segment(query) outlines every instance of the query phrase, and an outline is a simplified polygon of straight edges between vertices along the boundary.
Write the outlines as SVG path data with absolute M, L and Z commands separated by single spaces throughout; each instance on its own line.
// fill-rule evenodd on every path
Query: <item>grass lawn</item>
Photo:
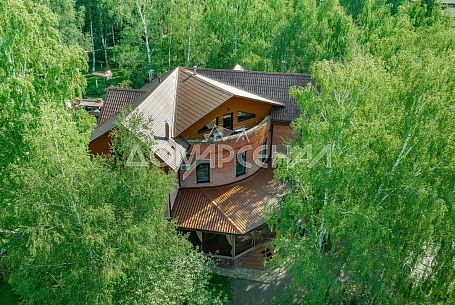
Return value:
M 0 279 L 0 304 L 3 305 L 15 305 L 19 304 L 20 298 L 16 295 L 15 295 L 8 283 Z
M 85 75 L 87 83 L 87 87 L 85 92 L 84 97 L 89 98 L 105 98 L 106 89 L 111 86 L 118 86 L 118 84 L 124 80 L 123 75 L 121 75 L 118 69 L 112 68 L 113 77 L 111 81 L 106 82 L 103 78 L 93 76 L 90 72 Z M 97 69 L 97 72 L 104 72 L 104 70 Z

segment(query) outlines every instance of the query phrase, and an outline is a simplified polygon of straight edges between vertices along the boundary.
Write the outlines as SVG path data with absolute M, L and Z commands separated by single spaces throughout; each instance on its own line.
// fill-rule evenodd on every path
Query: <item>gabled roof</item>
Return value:
M 281 121 L 290 122 L 298 117 L 300 113 L 299 108 L 294 97 L 289 94 L 289 89 L 294 86 L 299 87 L 304 87 L 312 81 L 310 75 L 305 74 L 293 73 L 263 72 L 243 70 L 232 70 L 203 68 L 197 68 L 197 74 L 205 76 L 209 78 L 258 95 L 271 100 L 283 103 L 286 107 L 273 107 L 271 115 L 271 119 L 275 121 Z
M 177 219 L 177 223 L 180 228 L 203 231 L 217 232 L 229 234 L 245 234 L 265 223 L 264 214 L 267 208 L 278 205 L 280 195 L 284 194 L 286 190 L 286 186 L 278 182 L 273 179 L 273 171 L 270 167 L 259 170 L 253 175 L 241 181 L 231 184 L 223 186 L 196 188 L 185 188 L 179 189 L 171 214 L 172 217 Z
M 178 80 L 178 75 L 179 69 L 177 68 L 165 78 L 158 87 L 149 94 L 132 110 L 141 114 L 146 120 L 150 119 L 151 123 L 151 130 L 145 131 L 151 133 L 154 138 L 154 143 L 152 149 L 158 156 L 158 157 L 173 169 L 177 170 L 186 154 L 186 150 L 180 141 L 174 141 L 171 129 L 170 138 L 166 138 L 165 129 L 165 121 L 172 127 L 174 124 L 174 118 Z
M 306 85 L 309 81 L 309 77 L 301 74 L 271 73 L 234 70 L 197 69 L 196 73 L 185 68 L 178 68 L 156 79 L 139 90 L 111 88 L 108 93 L 100 124 L 92 133 L 91 140 L 95 139 L 112 129 L 115 125 L 119 111 L 128 105 L 135 111 L 139 111 L 145 119 L 150 119 L 152 123 L 151 131 L 155 139 L 154 152 L 173 169 L 177 169 L 185 153 L 185 148 L 181 141 L 177 139 L 181 133 L 217 107 L 232 97 L 236 96 L 259 102 L 273 105 L 271 119 L 289 121 L 298 116 L 298 107 L 293 99 L 288 95 L 289 87 L 293 85 Z M 170 125 L 170 139 L 165 139 L 165 121 Z

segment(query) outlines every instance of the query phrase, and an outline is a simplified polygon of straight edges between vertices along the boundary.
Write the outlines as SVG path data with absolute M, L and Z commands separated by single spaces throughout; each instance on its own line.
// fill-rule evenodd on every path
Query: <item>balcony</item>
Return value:
M 186 141 L 190 144 L 215 143 L 213 142 L 228 142 L 232 140 L 236 140 L 240 138 L 245 136 L 249 137 L 254 135 L 258 131 L 260 130 L 270 122 L 270 117 L 266 116 L 260 123 L 253 127 L 249 129 L 247 129 L 244 127 L 237 128 L 233 130 L 226 129 L 221 126 L 214 126 L 211 131 L 206 134 L 204 139 L 189 139 Z
M 227 184 L 242 180 L 252 175 L 265 165 L 261 162 L 264 162 L 270 154 L 271 132 L 271 123 L 269 117 L 266 117 L 257 125 L 247 130 L 240 130 L 235 133 L 233 131 L 228 135 L 224 134 L 207 137 L 206 139 L 189 141 L 190 146 L 187 152 L 186 160 L 181 168 L 180 182 L 182 187 L 195 187 L 218 186 Z M 205 162 L 206 166 L 204 176 L 205 178 L 204 183 L 198 182 L 197 175 L 197 163 Z M 240 155 L 246 164 L 242 170 L 238 170 L 238 159 Z

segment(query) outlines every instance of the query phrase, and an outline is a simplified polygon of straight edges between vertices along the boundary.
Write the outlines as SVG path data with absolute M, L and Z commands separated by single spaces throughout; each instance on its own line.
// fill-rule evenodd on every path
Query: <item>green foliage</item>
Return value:
M 454 208 L 455 180 L 455 146 L 452 140 L 455 130 L 455 78 L 455 38 L 446 20 L 438 14 L 430 15 L 420 13 L 424 8 L 418 3 L 398 7 L 396 13 L 387 6 L 374 11 L 367 8 L 360 17 L 362 24 L 358 30 L 357 39 L 361 44 L 347 62 L 323 61 L 312 66 L 316 86 L 294 91 L 304 114 L 294 123 L 298 138 L 292 149 L 290 160 L 281 162 L 277 172 L 278 177 L 289 182 L 291 190 L 269 221 L 277 230 L 276 246 L 279 254 L 274 263 L 287 265 L 294 280 L 293 288 L 303 292 L 294 303 L 303 304 L 451 304 L 455 301 L 455 269 L 453 247 L 455 216 Z M 311 164 L 304 157 L 309 144 L 316 152 L 328 144 L 331 148 L 331 166 L 322 161 Z
M 342 59 L 349 54 L 353 47 L 354 27 L 351 18 L 346 15 L 337 0 L 322 1 L 310 0 L 304 0 L 296 2 L 285 28 L 280 32 L 274 45 L 275 49 L 275 62 L 274 66 L 289 71 L 309 71 L 311 64 L 317 61 L 325 59 Z
M 227 305 L 232 303 L 233 297 L 231 287 L 231 278 L 215 274 L 214 273 L 209 282 L 209 287 L 210 287 L 216 291 L 221 291 L 222 293 L 226 298 L 223 304 Z
M 2 300 L 2 305 L 18 305 L 19 303 L 19 298 L 13 293 L 12 289 L 8 284 L 8 283 L 1 278 L 0 279 L 0 300 Z
M 344 13 L 337 0 L 324 1 L 308 0 L 299 1 L 283 0 L 219 0 L 195 0 L 187 1 L 179 0 L 165 1 L 131 0 L 119 2 L 112 0 L 101 0 L 84 4 L 85 11 L 102 11 L 104 15 L 108 14 L 119 39 L 111 45 L 115 50 L 115 57 L 112 61 L 120 70 L 126 81 L 121 84 L 133 87 L 141 87 L 147 79 L 149 70 L 153 69 L 158 74 L 172 69 L 176 66 L 201 66 L 219 68 L 231 68 L 238 63 L 250 70 L 307 72 L 311 63 L 316 60 L 338 58 L 344 58 L 353 44 L 352 35 L 353 26 L 349 16 Z M 100 37 L 99 30 L 95 29 L 95 45 L 100 48 Z M 87 14 L 86 24 L 91 23 L 95 18 Z M 87 26 L 85 31 L 89 33 Z
M 109 162 L 90 156 L 87 150 L 89 131 L 82 111 L 73 118 L 60 108 L 43 107 L 42 116 L 38 127 L 33 130 L 27 130 L 24 136 L 31 149 L 24 164 L 12 165 L 11 175 L 2 184 L 6 197 L 0 225 L 8 234 L 6 262 L 10 269 L 9 280 L 15 291 L 29 304 L 210 304 L 220 301 L 215 293 L 206 289 L 210 276 L 205 257 L 193 250 L 186 238 L 177 234 L 175 225 L 164 217 L 173 178 L 166 175 L 156 167 L 133 167 L 118 159 Z M 118 153 L 125 153 L 138 141 L 128 128 L 120 128 L 115 138 L 120 142 L 114 146 Z
M 1 102 L 0 113 L 0 176 L 7 165 L 11 162 L 23 157 L 26 150 L 23 144 L 22 137 L 25 128 L 33 126 L 34 120 L 40 114 L 39 106 L 43 104 L 53 104 L 64 105 L 67 99 L 82 93 L 85 83 L 81 73 L 85 65 L 85 58 L 81 49 L 77 47 L 70 47 L 62 44 L 57 29 L 56 17 L 45 6 L 28 1 L 6 0 L 0 2 L 0 98 Z
M 90 132 L 94 125 L 93 119 L 80 110 L 69 115 L 65 105 L 70 98 L 81 94 L 86 84 L 81 72 L 86 70 L 86 59 L 81 48 L 72 45 L 69 32 L 64 31 L 63 15 L 56 17 L 49 9 L 57 10 L 63 3 L 51 1 L 41 4 L 31 1 L 6 1 L 0 2 L 0 220 L 2 275 L 6 274 L 12 289 L 27 304 L 219 304 L 225 302 L 219 291 L 209 287 L 210 273 L 208 262 L 201 254 L 193 250 L 187 239 L 177 233 L 175 224 L 165 218 L 168 195 L 173 187 L 171 178 L 154 167 L 144 168 L 126 166 L 121 159 L 104 160 L 91 156 L 87 149 Z M 138 140 L 126 128 L 119 128 L 117 149 Z M 12 294 L 2 288 L 2 305 L 8 298 L 14 301 Z
M 36 3 L 47 6 L 54 14 L 57 20 L 57 28 L 62 38 L 63 42 L 69 45 L 84 47 L 88 47 L 88 40 L 83 33 L 82 29 L 84 25 L 84 9 L 76 8 L 76 0 L 34 0 Z

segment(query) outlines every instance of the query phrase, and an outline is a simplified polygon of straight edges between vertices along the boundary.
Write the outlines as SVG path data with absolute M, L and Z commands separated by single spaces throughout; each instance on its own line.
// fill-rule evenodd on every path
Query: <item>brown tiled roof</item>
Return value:
M 231 70 L 203 68 L 197 68 L 196 72 L 213 79 L 247 91 L 278 102 L 282 102 L 286 107 L 273 107 L 271 115 L 271 120 L 282 121 L 291 121 L 299 116 L 299 108 L 294 98 L 289 95 L 289 89 L 294 86 L 304 87 L 311 82 L 311 77 L 305 74 L 291 73 L 261 72 L 242 70 Z
M 286 191 L 286 187 L 273 179 L 273 171 L 270 167 L 266 169 L 261 169 L 256 173 L 248 178 L 239 182 L 223 186 L 198 188 L 184 188 L 179 190 L 172 210 L 172 217 L 177 219 L 177 223 L 179 227 L 186 229 L 215 232 L 230 234 L 245 234 L 265 223 L 263 215 L 267 206 L 278 204 L 280 195 Z
M 148 92 L 144 90 L 117 88 L 112 87 L 108 89 L 106 96 L 105 102 L 100 114 L 100 119 L 98 124 L 101 125 L 109 119 L 117 114 L 123 109 L 132 103 L 136 99 Z
M 161 83 L 164 80 L 169 76 L 170 72 L 168 72 L 154 79 L 150 82 L 146 84 L 140 89 L 133 89 L 113 87 L 109 88 L 106 95 L 105 103 L 101 111 L 98 126 L 101 125 L 111 118 L 117 115 L 121 110 L 130 105 L 134 106 L 133 103 L 135 101 L 139 101 L 146 97 L 150 93 L 154 91 Z

